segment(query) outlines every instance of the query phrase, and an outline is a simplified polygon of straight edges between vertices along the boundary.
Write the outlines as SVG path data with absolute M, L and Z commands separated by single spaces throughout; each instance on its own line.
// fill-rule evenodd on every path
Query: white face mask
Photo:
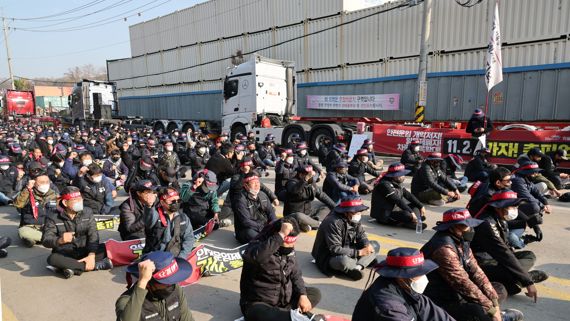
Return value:
M 300 153 L 301 156 L 305 156 L 307 154 L 307 150 L 301 150 Z
M 419 152 L 420 151 L 420 147 L 418 146 L 416 146 L 412 149 L 416 152 Z
M 516 208 L 512 208 L 514 209 L 508 209 L 507 215 L 505 216 L 505 220 L 508 221 L 510 221 L 516 219 L 518 216 L 518 209 Z
M 9 169 L 9 165 L 2 165 L 1 167 L 0 165 L 0 169 L 5 171 Z
M 294 157 L 288 157 L 287 159 L 286 157 L 286 162 L 289 164 L 293 164 L 294 161 Z
M 84 166 L 88 166 L 92 164 L 94 162 L 90 159 L 86 160 L 83 160 L 82 165 Z
M 361 221 L 362 215 L 360 214 L 354 214 L 351 219 L 351 222 L 355 223 L 359 223 Z
M 165 147 L 166 151 L 171 152 L 173 151 L 173 146 L 167 146 Z
M 206 150 L 206 149 L 205 147 L 202 147 L 198 148 L 198 153 L 202 155 L 205 154 Z
M 75 202 L 71 208 L 74 212 L 80 212 L 82 211 L 84 207 L 83 202 L 77 202 L 76 204 Z
M 50 184 L 42 184 L 44 185 L 40 185 L 35 188 L 41 193 L 44 194 L 48 192 L 50 188 Z
M 127 141 L 127 145 L 130 146 L 132 145 L 132 141 Z
M 417 280 L 412 281 L 411 284 L 411 288 L 416 292 L 420 294 L 422 294 L 425 290 L 429 282 L 429 281 L 426 275 L 423 275 Z
M 50 146 L 51 145 L 55 142 L 52 140 L 47 140 L 47 142 Z
M 96 142 L 95 140 L 90 140 L 90 144 L 94 145 Z
M 92 177 L 93 182 L 95 183 L 99 183 L 101 182 L 103 177 L 101 176 L 95 176 L 97 177 Z
M 362 162 L 364 163 L 368 163 L 369 159 L 366 155 L 365 157 L 362 157 Z

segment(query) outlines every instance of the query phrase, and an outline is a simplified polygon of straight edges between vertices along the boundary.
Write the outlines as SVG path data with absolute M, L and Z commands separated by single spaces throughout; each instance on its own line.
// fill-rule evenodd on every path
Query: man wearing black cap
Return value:
M 466 132 L 472 134 L 473 137 L 476 138 L 489 133 L 493 130 L 493 125 L 490 119 L 484 113 L 481 109 L 477 108 L 473 113 L 469 120 L 466 128 Z
M 301 226 L 304 231 L 312 229 L 317 229 L 323 218 L 337 205 L 316 185 L 315 178 L 316 174 L 311 165 L 301 165 L 296 168 L 297 175 L 286 183 L 286 192 L 283 213 L 284 216 L 295 215 Z M 313 208 L 312 203 L 316 198 L 327 206 L 329 210 L 321 206 Z
M 373 169 L 369 164 L 369 155 L 368 150 L 364 149 L 359 149 L 356 153 L 355 157 L 350 162 L 348 170 L 348 174 L 358 179 L 359 183 L 359 188 L 358 192 L 362 195 L 369 194 L 373 189 L 372 182 L 380 175 L 380 171 Z M 372 180 L 366 180 L 365 175 L 366 173 L 374 177 Z
M 158 320 L 163 321 L 194 321 L 183 290 L 178 284 L 189 278 L 192 274 L 192 267 L 185 259 L 174 257 L 170 252 L 156 251 L 142 256 L 140 261 L 132 264 L 127 269 L 128 273 L 138 278 L 137 283 L 132 286 L 117 299 L 115 309 L 118 321 Z
M 12 200 L 16 192 L 16 187 L 18 180 L 18 171 L 9 158 L 9 157 L 0 154 L 0 206 L 8 205 Z
M 191 169 L 192 169 L 192 175 L 194 175 L 199 171 L 204 169 L 210 158 L 210 155 L 207 148 L 207 145 L 201 142 L 196 144 L 195 149 L 188 149 L 188 157 Z
M 123 241 L 136 239 L 145 238 L 144 208 L 154 206 L 156 199 L 156 191 L 157 187 L 149 180 L 140 180 L 129 190 L 129 197 L 119 206 L 120 214 L 120 222 L 118 230 Z
M 270 167 L 275 167 L 276 165 L 277 159 L 278 161 L 277 156 L 275 152 L 275 138 L 272 134 L 268 134 L 264 141 L 262 146 L 260 146 L 258 153 L 264 164 Z
M 217 181 L 214 173 L 207 170 L 200 170 L 194 175 L 190 184 L 184 184 L 181 193 L 181 206 L 185 214 L 190 218 L 192 225 L 197 228 L 206 224 L 211 219 L 216 219 L 222 227 L 229 225 L 228 218 L 223 218 L 227 221 L 222 222 L 222 218 L 218 217 L 221 211 L 216 190 L 217 190 Z
M 172 187 L 176 189 L 180 189 L 180 185 L 177 178 L 178 173 L 176 169 L 176 168 L 170 166 L 164 165 L 166 167 L 159 167 L 158 170 L 158 179 L 159 177 L 160 186 L 165 187 Z
M 570 189 L 570 177 L 568 173 L 559 172 L 558 168 L 560 161 L 568 161 L 567 151 L 563 149 L 560 149 L 542 157 L 542 158 L 538 163 L 540 168 L 544 171 L 542 173 L 547 179 L 553 183 L 556 189 Z
M 333 147 L 328 153 L 326 159 L 326 169 L 327 173 L 336 171 L 335 170 L 335 166 L 342 161 L 346 161 L 347 157 L 348 157 L 346 147 L 347 146 L 343 143 L 338 143 L 333 146 Z
M 114 187 L 108 178 L 104 176 L 101 167 L 96 164 L 92 164 L 87 167 L 88 168 L 87 172 L 80 170 L 74 182 L 75 184 L 80 190 L 84 199 L 85 206 L 91 208 L 95 214 L 118 214 L 118 208 L 113 208 L 114 202 L 113 195 Z
M 155 172 L 154 162 L 151 158 L 147 156 L 143 156 L 140 160 L 137 161 L 135 166 L 131 171 L 130 169 L 129 175 L 125 183 L 125 191 L 129 192 L 130 187 L 135 185 L 137 181 L 144 180 L 149 180 L 153 182 L 153 185 L 160 186 L 160 181 L 158 177 Z
M 490 154 L 490 150 L 487 148 L 482 148 L 475 152 L 475 157 L 469 161 L 465 169 L 465 175 L 471 182 L 478 181 L 486 182 L 488 180 L 490 172 L 498 167 L 494 164 L 490 163 L 487 158 Z
M 524 162 L 514 171 L 514 175 L 512 178 L 512 190 L 517 193 L 520 197 L 525 199 L 526 203 L 521 205 L 518 209 L 528 216 L 534 216 L 543 212 L 549 214 L 551 213 L 551 208 L 546 197 L 543 195 L 544 191 L 531 180 L 542 171 L 535 162 Z
M 375 142 L 370 139 L 366 139 L 363 143 L 362 147 L 360 148 L 367 150 L 369 158 L 368 161 L 368 165 L 373 169 L 377 171 L 382 171 L 384 162 L 380 159 L 377 160 L 376 155 L 374 151 L 374 143 Z
M 122 186 L 128 177 L 129 169 L 126 164 L 122 161 L 119 149 L 113 149 L 111 152 L 109 157 L 105 161 L 103 167 L 103 172 L 105 176 L 109 178 L 113 182 L 115 186 Z
M 510 295 L 518 294 L 523 286 L 527 290 L 526 295 L 533 298 L 536 302 L 538 295 L 537 290 L 534 284 L 545 280 L 549 277 L 542 270 L 529 271 L 536 261 L 536 255 L 530 251 L 522 251 L 514 252 L 508 240 L 509 231 L 506 222 L 517 217 L 519 204 L 526 200 L 518 197 L 516 192 L 506 189 L 494 194 L 489 202 L 476 217 L 476 218 L 484 221 L 475 228 L 475 235 L 471 244 L 474 255 L 482 269 L 490 280 L 504 285 Z
M 148 206 L 149 202 L 145 203 L 144 216 L 145 235 L 146 237 L 143 253 L 148 253 L 154 251 L 164 251 L 171 252 L 174 256 L 182 258 L 187 258 L 190 254 L 193 248 L 194 240 L 193 228 L 189 219 L 180 209 L 180 197 L 177 189 L 169 188 L 161 188 L 158 192 L 158 202 L 152 206 Z
M 163 151 L 159 157 L 158 167 L 167 168 L 173 168 L 176 174 L 179 170 L 181 165 L 180 160 L 178 156 L 174 151 L 174 146 L 172 141 L 168 140 L 164 142 Z
M 453 183 L 441 169 L 441 162 L 443 161 L 441 153 L 431 153 L 421 166 L 419 171 L 414 174 L 411 185 L 411 192 L 423 203 L 428 203 L 435 206 L 442 206 L 446 203 L 460 199 L 460 194 L 457 188 Z
M 74 275 L 79 275 L 84 272 L 98 270 L 106 270 L 114 268 L 111 262 L 107 257 L 104 244 L 99 244 L 99 237 L 93 213 L 88 207 L 83 208 L 83 199 L 78 188 L 73 186 L 69 186 L 61 192 L 61 197 L 57 208 L 51 210 L 46 220 L 42 237 L 42 244 L 47 248 L 52 248 L 52 253 L 47 260 L 48 264 L 61 271 L 66 278 L 70 278 Z
M 243 254 L 243 266 L 240 283 L 240 306 L 246 321 L 261 321 L 324 320 L 323 316 L 311 314 L 311 310 L 319 303 L 321 296 L 319 289 L 311 287 L 306 287 L 302 276 L 302 272 L 297 260 L 294 249 L 297 238 L 300 233 L 299 225 L 293 217 L 286 217 L 271 224 L 253 241 L 247 246 Z
M 325 173 L 319 165 L 313 161 L 308 153 L 308 146 L 306 142 L 301 142 L 297 144 L 295 149 L 296 155 L 296 160 L 297 166 L 305 166 L 309 165 L 312 166 L 313 170 L 316 174 L 315 181 L 319 181 L 324 178 Z
M 326 178 L 323 184 L 323 190 L 334 202 L 338 202 L 341 198 L 341 197 L 358 193 L 359 188 L 358 179 L 348 174 L 348 165 L 345 161 L 341 161 L 334 166 L 335 170 L 333 171 L 328 171 Z
M 533 162 L 539 164 L 540 172 L 535 174 L 531 176 L 530 180 L 534 183 L 541 192 L 546 195 L 550 191 L 553 196 L 557 197 L 562 196 L 560 192 L 552 181 L 550 181 L 547 177 L 543 175 L 544 169 L 540 165 L 540 164 L 544 158 L 545 160 L 548 156 L 543 153 L 540 148 L 536 147 L 529 150 L 526 154 L 522 154 L 518 157 L 516 166 L 519 167 L 526 163 Z
M 470 248 L 470 243 L 474 235 L 474 229 L 484 221 L 473 219 L 466 209 L 456 208 L 444 212 L 442 221 L 437 222 L 436 232 L 429 241 L 421 250 L 426 259 L 430 259 L 439 265 L 438 269 L 427 274 L 429 282 L 424 294 L 445 310 L 457 320 L 482 321 L 502 321 L 508 315 L 508 320 L 522 320 L 522 313 L 514 310 L 508 311 L 502 317 L 499 305 L 507 296 L 506 289 L 499 283 L 492 284 L 478 264 Z
M 46 219 L 50 211 L 56 208 L 56 204 L 58 193 L 52 189 L 49 177 L 45 171 L 40 171 L 30 176 L 27 184 L 14 199 L 14 206 L 20 211 L 20 225 L 18 231 L 20 237 L 26 247 L 31 247 L 41 241 L 43 228 Z
M 220 152 L 213 155 L 208 161 L 205 168 L 215 173 L 218 181 L 219 186 L 218 191 L 218 195 L 221 195 L 227 191 L 230 187 L 230 178 L 237 172 L 234 168 L 231 160 L 233 159 L 235 148 L 229 143 L 225 143 L 220 147 Z
M 235 234 L 238 241 L 243 244 L 247 243 L 254 239 L 263 229 L 268 224 L 276 219 L 274 206 L 273 208 L 270 198 L 261 189 L 261 184 L 259 180 L 259 176 L 254 172 L 250 172 L 243 177 L 242 182 L 243 190 L 232 199 L 231 204 L 235 219 Z
M 426 296 L 422 294 L 428 284 L 427 274 L 438 268 L 437 264 L 430 260 L 426 260 L 420 250 L 409 248 L 397 248 L 388 252 L 387 259 L 375 267 L 380 277 L 375 280 L 369 288 L 365 290 L 356 305 L 352 317 L 352 321 L 408 321 L 412 320 L 449 321 L 456 321 L 447 312 L 438 306 Z
M 421 143 L 417 140 L 412 140 L 407 149 L 402 154 L 400 162 L 405 165 L 406 169 L 410 171 L 410 176 L 413 176 L 420 168 L 424 160 L 420 153 L 420 147 Z
M 279 199 L 279 200 L 283 201 L 285 200 L 286 188 L 285 188 L 288 181 L 293 178 L 296 174 L 295 167 L 296 169 L 295 158 L 292 149 L 285 149 L 281 155 L 281 159 L 278 160 L 275 167 L 275 193 Z
M 411 171 L 406 169 L 404 165 L 400 163 L 394 163 L 389 166 L 388 171 L 382 174 L 376 183 L 372 193 L 371 209 L 370 216 L 375 219 L 380 224 L 395 226 L 401 226 L 412 229 L 416 229 L 418 213 L 422 221 L 425 220 L 425 208 L 421 202 L 403 186 L 404 178 Z M 422 229 L 426 227 L 425 223 L 422 223 Z
M 332 147 L 332 142 L 329 136 L 324 136 L 319 143 L 318 154 L 318 158 L 319 162 L 322 166 L 326 166 L 326 158 Z
M 335 273 L 343 274 L 354 280 L 358 280 L 363 277 L 364 269 L 374 262 L 379 251 L 379 245 L 377 248 L 373 247 L 366 234 L 360 222 L 362 216 L 362 212 L 369 208 L 362 203 L 360 196 L 349 196 L 342 199 L 338 206 L 325 218 L 319 227 L 311 254 L 315 259 L 317 266 L 322 272 L 328 275 Z

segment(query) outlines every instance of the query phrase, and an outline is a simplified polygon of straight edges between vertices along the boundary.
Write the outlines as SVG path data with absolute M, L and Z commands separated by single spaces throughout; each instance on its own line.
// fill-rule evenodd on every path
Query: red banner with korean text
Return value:
M 412 140 L 418 140 L 421 144 L 421 150 L 423 155 L 435 152 L 440 152 L 444 154 L 454 154 L 461 155 L 465 160 L 469 160 L 473 154 L 478 141 L 462 129 L 430 128 L 425 128 L 413 126 L 395 125 L 380 125 L 373 126 L 373 139 L 375 143 L 375 151 L 382 154 L 400 156 Z M 570 150 L 570 131 L 550 130 L 537 131 L 517 130 L 510 130 L 506 131 L 494 130 L 487 138 L 488 148 L 492 151 L 490 161 L 498 164 L 511 165 L 515 163 L 519 155 L 528 152 L 531 148 L 539 147 L 545 154 L 560 149 Z M 570 162 L 565 162 L 560 165 L 565 168 L 570 168 Z

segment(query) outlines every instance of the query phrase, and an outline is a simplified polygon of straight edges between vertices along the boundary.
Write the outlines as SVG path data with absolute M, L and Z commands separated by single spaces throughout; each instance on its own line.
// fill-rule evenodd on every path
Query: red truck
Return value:
M 22 91 L 6 89 L 2 96 L 2 118 L 6 121 L 13 121 L 26 124 L 30 123 L 37 124 L 46 124 L 59 125 L 59 119 L 47 116 L 41 116 L 37 115 L 34 92 L 32 91 Z

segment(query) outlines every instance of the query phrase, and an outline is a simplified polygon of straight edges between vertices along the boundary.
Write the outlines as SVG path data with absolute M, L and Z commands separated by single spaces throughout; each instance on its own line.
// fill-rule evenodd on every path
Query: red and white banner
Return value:
M 307 95 L 307 109 L 345 110 L 399 110 L 399 104 L 400 94 L 373 94 L 371 95 Z

